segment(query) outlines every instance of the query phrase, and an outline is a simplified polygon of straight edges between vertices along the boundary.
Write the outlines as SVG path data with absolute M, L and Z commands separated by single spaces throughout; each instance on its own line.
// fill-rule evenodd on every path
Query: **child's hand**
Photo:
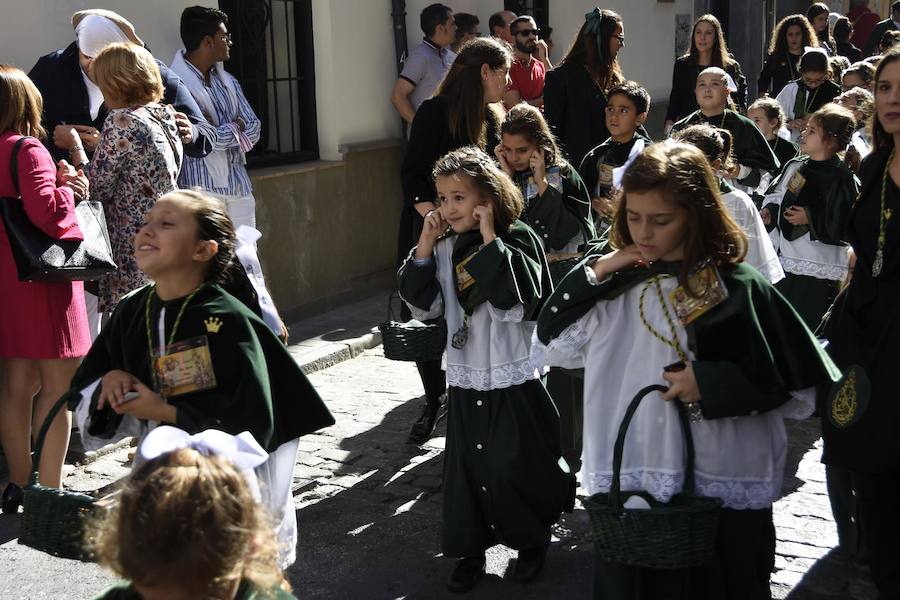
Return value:
M 669 390 L 662 394 L 662 399 L 668 401 L 676 398 L 685 404 L 690 404 L 701 400 L 699 389 L 691 363 L 687 362 L 684 369 L 676 371 L 665 371 L 662 378 L 670 384 Z
M 474 218 L 479 224 L 479 229 L 485 244 L 489 244 L 496 239 L 496 234 L 494 224 L 494 220 L 493 207 L 489 205 L 480 205 L 474 208 L 473 214 Z
M 637 246 L 633 244 L 612 252 L 601 257 L 594 263 L 593 268 L 596 276 L 598 280 L 603 280 L 608 276 L 616 272 L 639 265 L 646 266 L 646 262 Z
M 591 205 L 593 210 L 603 217 L 610 218 L 613 213 L 613 204 L 610 198 L 602 197 L 604 198 L 596 197 L 591 198 Z
M 121 370 L 113 370 L 106 373 L 101 380 L 101 392 L 98 399 L 97 409 L 100 410 L 107 404 L 114 407 L 122 402 L 126 393 L 132 391 L 138 380 L 130 374 Z
M 802 207 L 796 206 L 792 206 L 784 212 L 785 219 L 790 223 L 794 225 L 808 225 L 809 221 L 805 209 Z
M 503 149 L 502 143 L 498 143 L 494 149 L 494 153 L 502 169 L 505 173 L 511 177 L 513 176 L 513 170 L 511 166 L 510 166 Z
M 548 185 L 546 177 L 546 173 L 545 154 L 542 148 L 537 148 L 532 154 L 529 159 L 529 165 L 533 173 L 535 183 L 537 184 L 539 193 L 543 194 Z
M 139 381 L 135 382 L 133 390 L 138 395 L 130 400 L 113 405 L 113 410 L 118 414 L 127 414 L 139 419 L 175 423 L 175 408 L 167 403 L 161 396 Z
M 762 208 L 760 211 L 760 216 L 764 225 L 769 225 L 772 223 L 772 219 L 770 211 L 766 208 Z
M 425 258 L 432 255 L 435 242 L 448 228 L 449 224 L 443 217 L 439 209 L 435 209 L 428 213 L 425 217 L 416 252 L 416 258 Z

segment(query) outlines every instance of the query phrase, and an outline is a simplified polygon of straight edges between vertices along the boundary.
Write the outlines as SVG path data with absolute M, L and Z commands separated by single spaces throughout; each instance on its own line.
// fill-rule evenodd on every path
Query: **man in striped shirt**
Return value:
M 224 70 L 223 64 L 230 56 L 231 36 L 227 29 L 228 16 L 217 9 L 196 6 L 185 9 L 181 17 L 180 33 L 185 48 L 176 52 L 171 67 L 184 81 L 214 132 L 211 136 L 212 150 L 204 159 L 186 156 L 178 181 L 181 188 L 197 188 L 222 198 L 235 227 L 247 225 L 255 228 L 255 201 L 252 194 L 252 185 L 245 167 L 245 154 L 258 142 L 260 134 L 260 121 L 248 103 L 237 80 Z

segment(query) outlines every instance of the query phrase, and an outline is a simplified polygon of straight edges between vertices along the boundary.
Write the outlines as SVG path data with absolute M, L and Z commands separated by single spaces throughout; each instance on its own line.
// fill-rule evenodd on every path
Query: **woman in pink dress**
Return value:
M 31 466 L 30 445 L 51 406 L 68 388 L 71 377 L 90 346 L 82 283 L 20 283 L 5 228 L 0 220 L 0 289 L 4 298 L 0 316 L 0 440 L 8 467 L 10 480 L 2 495 L 2 512 L 16 512 L 22 500 L 22 488 L 27 482 Z M 16 202 L 19 195 L 29 218 L 40 230 L 57 239 L 80 240 L 82 236 L 74 210 L 75 204 L 87 194 L 88 184 L 83 174 L 62 163 L 58 170 L 46 148 L 34 137 L 25 138 L 17 153 L 18 193 L 10 166 L 14 145 L 23 136 L 43 137 L 44 132 L 40 125 L 43 102 L 40 93 L 24 73 L 15 67 L 0 64 L 0 202 Z M 41 484 L 59 487 L 71 424 L 70 414 L 65 411 L 56 418 L 47 435 L 39 469 Z M 74 156 L 81 157 L 83 151 L 76 146 Z

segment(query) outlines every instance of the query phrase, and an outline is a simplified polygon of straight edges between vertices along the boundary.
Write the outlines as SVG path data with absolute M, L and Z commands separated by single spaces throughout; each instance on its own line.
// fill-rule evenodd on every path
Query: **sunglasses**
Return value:
M 514 35 L 527 37 L 533 34 L 536 38 L 539 34 L 539 29 L 522 29 L 524 30 L 518 30 Z

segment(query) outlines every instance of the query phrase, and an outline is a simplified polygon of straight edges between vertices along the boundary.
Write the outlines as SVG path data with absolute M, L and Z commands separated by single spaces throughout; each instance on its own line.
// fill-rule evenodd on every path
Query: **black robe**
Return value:
M 791 141 L 782 138 L 776 135 L 774 139 L 768 141 L 770 147 L 778 160 L 780 164 L 780 168 L 775 172 L 776 175 L 781 173 L 789 161 L 798 156 L 800 152 L 798 145 Z
M 849 284 L 838 296 L 823 327 L 824 336 L 829 340 L 829 351 L 841 369 L 858 364 L 866 373 L 872 387 L 867 406 L 860 406 L 856 421 L 843 428 L 838 428 L 828 419 L 827 407 L 822 408 L 822 430 L 824 441 L 823 461 L 828 464 L 873 474 L 895 472 L 900 468 L 900 438 L 897 434 L 900 415 L 895 372 L 900 364 L 900 231 L 900 191 L 889 177 L 886 198 L 887 207 L 893 209 L 894 217 L 887 222 L 883 269 L 877 278 L 871 274 L 876 251 L 881 209 L 880 202 L 883 173 L 890 153 L 890 149 L 873 152 L 863 161 L 859 173 L 862 184 L 861 192 L 849 215 L 848 238 L 858 258 Z
M 732 134 L 733 140 L 733 154 L 735 159 L 739 164 L 750 168 L 751 172 L 737 183 L 751 187 L 759 186 L 763 172 L 777 172 L 780 165 L 768 142 L 753 121 L 729 109 L 725 109 L 724 113 L 708 117 L 698 110 L 676 123 L 670 132 L 670 136 L 690 126 L 698 124 L 708 124 L 718 128 L 724 128 Z
M 171 396 L 167 401 L 177 408 L 176 426 L 192 434 L 212 427 L 234 435 L 248 430 L 269 453 L 285 442 L 335 423 L 332 416 L 317 393 L 285 347 L 263 321 L 239 301 L 216 285 L 205 285 L 187 304 L 175 336 L 175 343 L 205 337 L 208 342 L 215 380 L 213 388 Z M 158 346 L 158 323 L 161 310 L 165 306 L 165 334 L 167 343 L 184 298 L 163 302 L 155 295 L 154 286 L 145 286 L 123 298 L 73 377 L 69 394 L 70 409 L 79 403 L 82 390 L 111 370 L 124 370 L 152 388 L 146 315 L 147 298 L 152 294 L 150 320 L 154 346 Z M 97 411 L 95 393 L 88 430 L 94 437 L 111 438 L 123 418 L 107 406 Z
M 772 55 L 767 56 L 759 76 L 757 92 L 759 96 L 767 94 L 774 99 L 785 85 L 799 76 L 799 61 L 802 55 L 796 55 L 786 52 L 784 54 Z
M 611 183 L 608 184 L 604 176 L 604 181 L 600 181 L 600 172 L 604 166 L 615 168 L 622 166 L 627 160 L 633 146 L 638 139 L 643 139 L 646 145 L 652 144 L 652 140 L 636 131 L 631 140 L 625 143 L 616 142 L 610 138 L 592 149 L 586 154 L 579 167 L 579 173 L 591 197 L 596 198 L 608 196 L 611 190 Z
M 697 65 L 689 55 L 685 55 L 676 59 L 673 69 L 672 84 L 665 120 L 675 122 L 683 118 L 698 109 L 695 90 L 697 78 L 702 71 L 712 65 Z M 733 62 L 723 69 L 730 75 L 737 86 L 737 91 L 731 93 L 731 97 L 738 108 L 742 111 L 747 109 L 747 85 L 746 78 L 741 71 L 740 64 L 731 57 Z

